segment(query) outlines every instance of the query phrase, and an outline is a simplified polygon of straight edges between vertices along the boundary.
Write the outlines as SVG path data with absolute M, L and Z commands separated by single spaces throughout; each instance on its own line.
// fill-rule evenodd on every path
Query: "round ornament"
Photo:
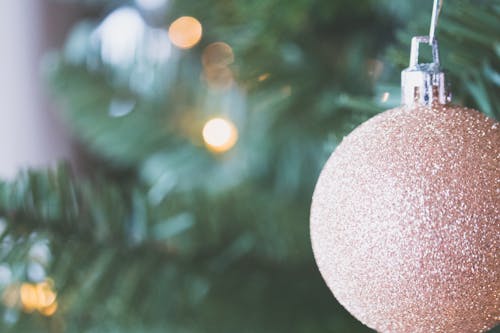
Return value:
M 434 59 L 433 64 L 417 64 L 419 42 L 430 42 L 428 37 L 415 37 L 412 44 L 412 60 L 409 68 L 403 72 L 403 106 L 383 113 L 362 124 L 343 140 L 326 164 L 316 186 L 311 207 L 311 235 L 313 249 L 318 266 L 327 284 L 339 302 L 361 322 L 381 333 L 465 333 L 484 332 L 500 322 L 500 268 L 498 255 L 500 246 L 500 124 L 474 110 L 452 105 L 439 66 L 437 42 L 433 39 Z

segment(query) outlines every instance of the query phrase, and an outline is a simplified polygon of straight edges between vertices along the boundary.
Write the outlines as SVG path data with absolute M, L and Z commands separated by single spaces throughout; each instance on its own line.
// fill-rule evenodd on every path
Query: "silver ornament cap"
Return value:
M 430 106 L 434 104 L 448 104 L 451 100 L 451 94 L 447 86 L 445 78 L 445 73 L 441 70 L 439 56 L 438 42 L 434 38 L 430 43 L 430 37 L 426 36 L 418 36 L 412 38 L 410 64 L 408 68 L 402 71 L 401 77 L 402 87 L 402 104 L 406 106 Z M 431 45 L 432 49 L 433 62 L 420 64 L 418 62 L 420 43 L 426 43 Z

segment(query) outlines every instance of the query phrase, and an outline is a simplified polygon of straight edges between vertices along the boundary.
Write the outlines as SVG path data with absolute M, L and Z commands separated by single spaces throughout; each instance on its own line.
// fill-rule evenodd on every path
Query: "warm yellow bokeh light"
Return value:
M 262 82 L 268 79 L 270 75 L 269 73 L 265 73 L 261 74 L 258 78 L 258 81 L 261 82 Z
M 42 308 L 39 309 L 39 312 L 43 315 L 48 317 L 54 315 L 58 308 L 58 303 L 59 302 L 55 301 L 53 303 L 46 307 Z
M 233 63 L 235 58 L 234 53 L 231 47 L 227 43 L 221 42 L 216 42 L 208 45 L 204 50 L 202 56 L 202 62 L 204 67 L 207 68 L 219 67 L 219 68 L 228 66 Z
M 233 70 L 229 67 L 235 60 L 233 49 L 226 43 L 222 42 L 216 42 L 207 46 L 204 50 L 202 56 L 202 63 L 204 68 L 203 77 L 209 87 L 219 90 L 224 90 L 228 89 L 232 86 L 234 79 Z
M 202 132 L 203 138 L 208 148 L 213 151 L 219 153 L 226 152 L 234 146 L 238 139 L 238 132 L 236 127 L 231 121 L 221 118 L 215 118 L 208 121 L 205 125 Z
M 52 290 L 52 286 L 47 282 L 42 282 L 38 284 L 37 283 L 36 288 L 38 300 L 38 307 L 40 308 L 44 308 L 49 306 L 55 302 L 56 298 L 56 293 Z
M 28 312 L 31 312 L 37 309 L 38 305 L 38 298 L 37 291 L 35 286 L 29 283 L 24 283 L 21 285 L 20 292 L 20 297 L 22 305 L 24 310 Z
M 172 43 L 176 46 L 182 49 L 187 49 L 191 48 L 197 44 L 201 40 L 202 34 L 202 25 L 195 17 L 184 16 L 179 18 L 172 23 L 169 28 L 169 37 Z
M 19 294 L 21 302 L 22 308 L 27 312 L 32 312 L 36 310 L 42 314 L 46 316 L 51 316 L 56 312 L 58 305 L 56 300 L 57 296 L 53 289 L 53 283 L 50 279 L 45 281 L 37 284 L 25 283 L 22 284 L 19 290 Z

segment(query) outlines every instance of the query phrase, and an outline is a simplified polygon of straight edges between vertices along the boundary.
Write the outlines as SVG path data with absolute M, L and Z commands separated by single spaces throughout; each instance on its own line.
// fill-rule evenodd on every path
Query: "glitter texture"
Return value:
M 311 211 L 311 238 L 316 261 L 325 280 L 339 302 L 360 321 L 379 332 L 388 333 L 467 333 L 484 332 L 500 322 L 500 269 L 498 257 L 500 240 L 500 125 L 477 111 L 450 105 L 435 105 L 431 107 L 401 107 L 380 114 L 360 126 L 343 140 L 324 167 L 315 190 Z

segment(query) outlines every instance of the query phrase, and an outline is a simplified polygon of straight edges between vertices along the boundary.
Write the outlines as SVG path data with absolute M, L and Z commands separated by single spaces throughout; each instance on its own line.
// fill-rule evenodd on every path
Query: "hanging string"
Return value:
M 438 21 L 439 15 L 441 11 L 443 3 L 443 0 L 434 0 L 430 29 L 429 38 L 429 44 L 433 45 L 432 44 L 435 38 L 435 32 Z

